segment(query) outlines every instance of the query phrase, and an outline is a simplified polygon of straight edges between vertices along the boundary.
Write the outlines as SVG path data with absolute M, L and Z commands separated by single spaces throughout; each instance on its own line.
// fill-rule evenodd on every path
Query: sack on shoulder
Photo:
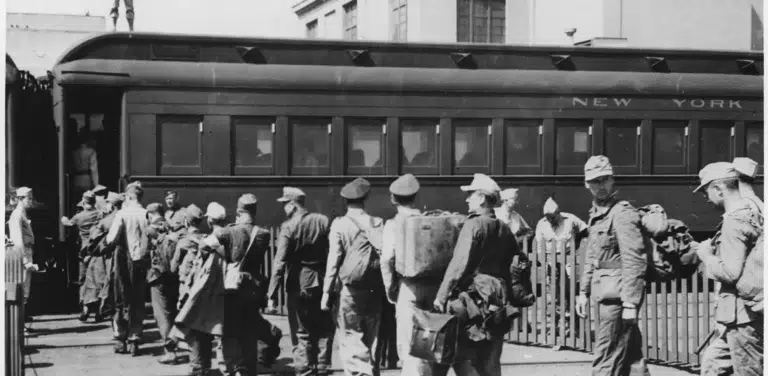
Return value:
M 357 234 L 345 253 L 344 259 L 338 273 L 340 281 L 345 285 L 362 288 L 375 288 L 383 284 L 380 269 L 380 257 L 383 226 L 374 226 L 373 222 L 369 227 L 364 227 L 356 220 L 350 217 L 345 217 L 353 222 L 358 230 Z M 378 244 L 379 248 L 374 244 Z
M 533 289 L 531 277 L 531 263 L 528 258 L 523 253 L 514 256 L 511 268 L 511 273 L 509 297 L 509 301 L 512 306 L 520 308 L 532 306 L 536 299 Z
M 453 315 L 449 314 L 435 313 L 417 308 L 413 308 L 413 326 L 411 340 L 409 348 L 409 355 L 434 363 L 445 365 L 452 365 L 455 359 L 457 351 L 459 330 L 458 319 Z

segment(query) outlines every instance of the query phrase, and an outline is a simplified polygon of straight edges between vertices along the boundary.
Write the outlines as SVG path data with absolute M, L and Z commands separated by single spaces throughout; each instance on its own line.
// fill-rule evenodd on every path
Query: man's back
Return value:
M 147 212 L 138 202 L 126 202 L 116 216 L 107 238 L 108 244 L 119 240 L 117 235 L 124 234 L 126 245 L 132 260 L 136 261 L 146 256 L 148 251 L 148 238 L 147 229 L 149 225 L 147 217 Z

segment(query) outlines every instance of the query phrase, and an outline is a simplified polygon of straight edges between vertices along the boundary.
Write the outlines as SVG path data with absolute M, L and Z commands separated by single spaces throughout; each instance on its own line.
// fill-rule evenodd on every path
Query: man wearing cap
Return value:
M 73 152 L 72 158 L 73 182 L 73 191 L 76 196 L 80 195 L 86 191 L 90 190 L 99 185 L 99 173 L 97 152 L 91 147 L 92 139 L 89 129 L 85 128 L 77 134 L 78 140 L 78 147 Z M 75 128 L 77 123 L 75 122 Z
M 169 224 L 171 231 L 177 231 L 184 227 L 185 214 L 183 213 L 184 209 L 178 202 L 178 193 L 172 189 L 165 192 L 165 201 L 166 207 L 164 216 L 167 223 Z
M 92 190 L 95 196 L 95 207 L 98 211 L 103 212 L 107 209 L 105 209 L 107 202 L 107 197 L 109 192 L 107 187 L 100 184 L 97 184 Z
M 496 217 L 509 226 L 513 234 L 518 239 L 518 245 L 521 250 L 526 236 L 530 235 L 534 232 L 525 220 L 515 209 L 517 205 L 519 196 L 517 188 L 510 188 L 501 191 L 500 196 L 502 204 L 500 207 L 494 209 Z
M 90 307 L 84 303 L 85 299 L 85 284 L 86 274 L 91 257 L 87 251 L 91 228 L 97 224 L 103 216 L 103 213 L 95 208 L 96 199 L 94 193 L 90 191 L 86 191 L 77 206 L 84 209 L 70 219 L 65 216 L 61 218 L 61 222 L 64 226 L 69 227 L 75 226 L 78 228 L 79 242 L 79 250 L 78 254 L 79 264 L 79 276 L 78 281 L 80 285 L 80 302 L 82 306 L 82 311 L 79 320 L 85 322 L 89 315 Z M 97 322 L 100 318 L 100 314 L 97 314 Z
M 277 242 L 277 253 L 274 260 L 273 273 L 267 295 L 270 300 L 270 307 L 276 308 L 278 291 L 284 286 L 287 297 L 287 305 L 292 342 L 294 346 L 294 367 L 297 375 L 327 375 L 331 366 L 331 359 L 334 330 L 333 321 L 329 313 L 321 310 L 320 304 L 323 288 L 323 276 L 326 266 L 329 244 L 329 220 L 327 216 L 317 213 L 310 213 L 305 207 L 306 194 L 301 190 L 293 187 L 284 187 L 282 196 L 277 201 L 283 204 L 288 219 L 282 224 Z
M 441 280 L 433 280 L 421 278 L 417 280 L 405 278 L 398 274 L 395 267 L 397 263 L 396 257 L 398 244 L 398 239 L 404 234 L 398 234 L 397 230 L 408 217 L 422 215 L 416 207 L 415 203 L 420 186 L 418 180 L 412 174 L 405 174 L 393 182 L 389 188 L 392 204 L 396 206 L 397 214 L 385 223 L 381 261 L 381 267 L 385 291 L 389 302 L 396 305 L 396 337 L 398 354 L 402 362 L 402 375 L 431 375 L 436 371 L 431 363 L 409 355 L 410 341 L 413 328 L 413 308 L 427 306 L 435 299 Z
M 35 240 L 30 221 L 27 215 L 27 211 L 33 204 L 33 197 L 32 190 L 27 187 L 21 187 L 16 190 L 16 197 L 17 201 L 16 208 L 12 211 L 9 221 L 9 235 L 14 248 L 22 253 L 22 260 L 25 270 L 23 276 L 23 288 L 24 300 L 25 306 L 30 295 L 32 272 L 38 269 L 33 262 Z
M 244 194 L 238 199 L 236 223 L 217 231 L 204 239 L 204 244 L 220 255 L 228 265 L 228 269 L 232 266 L 237 266 L 244 276 L 236 291 L 230 292 L 225 296 L 222 350 L 227 370 L 230 375 L 248 375 L 252 368 L 255 372 L 251 355 L 257 353 L 257 349 L 249 345 L 258 343 L 254 338 L 258 335 L 254 317 L 259 317 L 261 308 L 257 297 L 255 281 L 260 272 L 260 264 L 269 245 L 270 232 L 254 224 L 258 201 L 253 194 Z
M 743 157 L 734 158 L 733 164 L 734 168 L 739 174 L 739 190 L 742 197 L 743 198 L 747 199 L 753 209 L 762 215 L 764 203 L 756 194 L 753 186 L 755 178 L 757 174 L 758 163 L 749 158 Z
M 123 201 L 122 196 L 114 192 L 109 192 L 105 201 L 104 216 L 90 231 L 88 251 L 92 258 L 86 274 L 84 305 L 94 304 L 98 303 L 97 322 L 100 315 L 104 315 L 114 307 L 114 290 L 111 272 L 114 259 L 114 249 L 106 246 L 106 236 Z
M 593 362 L 593 375 L 621 375 L 629 371 L 633 375 L 649 375 L 642 352 L 643 340 L 637 323 L 638 313 L 645 296 L 645 284 L 647 267 L 646 250 L 638 211 L 626 201 L 618 201 L 615 190 L 612 167 L 607 156 L 591 156 L 585 165 L 585 186 L 593 196 L 593 204 L 590 212 L 588 245 L 580 292 L 576 305 L 577 315 L 586 317 L 586 305 L 590 295 L 594 296 L 598 304 L 599 324 L 596 334 L 595 358 Z
M 573 261 L 576 257 L 575 253 L 579 246 L 581 240 L 588 235 L 588 227 L 586 223 L 571 213 L 561 212 L 559 207 L 553 198 L 548 198 L 543 208 L 544 217 L 537 223 L 535 234 L 537 249 L 536 251 L 543 261 L 545 256 L 550 276 L 554 275 L 555 281 L 561 274 L 561 268 L 565 268 L 566 281 L 563 286 L 570 287 Z M 566 294 L 565 308 L 560 301 L 560 283 L 555 283 L 555 296 L 550 298 L 556 300 L 558 313 L 550 319 L 556 320 L 557 316 L 561 315 L 570 316 L 570 296 Z M 566 261 L 565 266 L 561 262 L 561 257 L 565 253 Z M 566 320 L 566 327 L 570 322 Z
M 500 188 L 494 180 L 483 174 L 476 174 L 470 185 L 461 187 L 462 191 L 470 193 L 467 199 L 469 214 L 460 232 L 452 257 L 433 304 L 435 310 L 446 313 L 449 298 L 454 298 L 472 288 L 487 292 L 488 305 L 493 300 L 510 299 L 506 286 L 511 286 L 511 267 L 514 256 L 525 257 L 519 251 L 516 240 L 509 227 L 496 217 L 493 209 L 500 199 Z M 506 329 L 504 333 L 486 332 L 485 338 L 474 340 L 460 332 L 459 348 L 453 367 L 456 375 L 501 375 L 500 361 Z M 457 313 L 452 303 L 450 313 Z
M 369 278 L 363 283 L 352 285 L 345 282 L 346 275 L 340 272 L 346 257 L 360 250 L 351 246 L 360 247 L 360 241 L 355 239 L 359 236 L 373 236 L 373 232 L 383 229 L 383 219 L 368 214 L 364 208 L 370 189 L 370 183 L 362 178 L 358 178 L 343 187 L 340 194 L 346 201 L 347 211 L 345 216 L 336 218 L 331 225 L 329 239 L 330 247 L 326 267 L 321 306 L 323 310 L 331 310 L 331 295 L 338 291 L 338 301 L 334 309 L 340 336 L 339 354 L 346 374 L 367 375 L 378 375 L 379 367 L 374 358 L 380 324 L 382 284 L 380 271 L 376 274 L 367 269 L 361 273 Z M 382 248 L 377 240 L 369 237 L 368 241 L 375 247 Z
M 740 278 L 748 277 L 744 272 L 746 259 L 749 252 L 759 251 L 763 253 L 763 249 L 752 249 L 763 230 L 761 216 L 739 192 L 739 173 L 733 164 L 726 162 L 716 162 L 706 166 L 698 173 L 702 183 L 693 192 L 701 192 L 719 209 L 725 211 L 713 240 L 700 243 L 696 250 L 698 257 L 704 265 L 708 277 L 720 283 L 715 311 L 715 315 L 718 326 L 718 333 L 703 354 L 701 362 L 701 374 L 707 376 L 728 374 L 751 375 L 763 375 L 763 315 L 749 310 L 747 301 L 740 297 L 736 284 Z
M 121 354 L 128 353 L 137 356 L 139 352 L 138 342 L 142 334 L 144 314 L 144 304 L 146 296 L 147 273 L 150 265 L 148 229 L 149 225 L 147 214 L 141 203 L 144 192 L 142 185 L 137 181 L 126 186 L 124 194 L 124 202 L 121 208 L 117 213 L 106 238 L 107 246 L 119 247 L 115 253 L 114 266 L 116 293 L 116 310 L 113 321 L 113 331 L 115 342 L 114 352 Z

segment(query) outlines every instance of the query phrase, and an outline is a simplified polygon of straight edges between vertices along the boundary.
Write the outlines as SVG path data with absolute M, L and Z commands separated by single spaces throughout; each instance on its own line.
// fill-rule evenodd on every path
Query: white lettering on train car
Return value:
M 594 98 L 593 101 L 593 105 L 597 107 L 607 107 L 608 105 L 608 103 L 606 103 L 608 99 L 609 98 Z
M 713 99 L 708 101 L 701 99 L 694 99 L 690 100 L 686 99 L 671 99 L 677 106 L 677 108 L 691 107 L 692 108 L 702 108 L 706 107 L 711 108 L 725 108 L 725 100 Z M 739 100 L 728 100 L 728 109 L 742 109 L 742 106 Z
M 620 106 L 628 107 L 631 101 L 631 98 L 614 98 L 614 101 L 617 107 L 622 107 Z
M 612 101 L 614 107 L 628 107 L 631 102 L 632 98 L 618 98 L 596 97 L 591 99 L 589 98 L 573 97 L 572 104 L 574 106 L 578 106 L 587 107 L 591 106 L 596 107 L 609 107 Z
M 573 100 L 573 104 L 571 105 L 575 106 L 578 104 L 584 106 L 588 106 L 589 103 L 587 98 L 583 98 L 574 97 Z
M 742 105 L 739 100 L 707 99 L 695 98 L 697 99 L 671 99 L 672 103 L 679 109 L 743 109 Z M 593 107 L 604 108 L 608 107 L 617 108 L 623 107 L 628 108 L 632 103 L 632 98 L 610 97 L 572 97 L 572 106 L 577 107 Z M 635 105 L 641 105 L 643 100 Z

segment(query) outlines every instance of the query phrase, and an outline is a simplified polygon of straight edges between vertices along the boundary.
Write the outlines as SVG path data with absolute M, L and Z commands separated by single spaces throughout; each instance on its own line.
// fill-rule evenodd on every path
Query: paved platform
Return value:
M 185 375 L 189 366 L 185 364 L 170 366 L 160 364 L 156 361 L 162 353 L 158 333 L 153 321 L 148 317 L 145 323 L 145 343 L 141 346 L 142 354 L 137 357 L 113 354 L 111 343 L 111 332 L 108 322 L 83 324 L 77 320 L 76 315 L 37 316 L 32 324 L 35 333 L 28 337 L 25 359 L 25 375 L 49 376 L 114 375 L 168 376 Z M 592 356 L 586 353 L 571 351 L 555 351 L 551 348 L 505 344 L 502 360 L 504 375 L 549 376 L 588 376 Z M 292 354 L 287 319 L 281 316 L 265 316 L 282 329 L 284 334 L 281 344 L 281 356 L 273 369 L 259 370 L 259 374 L 274 375 L 291 375 Z M 692 375 L 687 372 L 673 368 L 651 365 L 651 374 L 655 376 L 673 376 Z M 335 354 L 333 364 L 336 374 L 341 375 L 339 357 Z M 400 370 L 384 370 L 381 375 L 400 375 Z M 188 353 L 182 350 L 179 355 L 186 364 Z

